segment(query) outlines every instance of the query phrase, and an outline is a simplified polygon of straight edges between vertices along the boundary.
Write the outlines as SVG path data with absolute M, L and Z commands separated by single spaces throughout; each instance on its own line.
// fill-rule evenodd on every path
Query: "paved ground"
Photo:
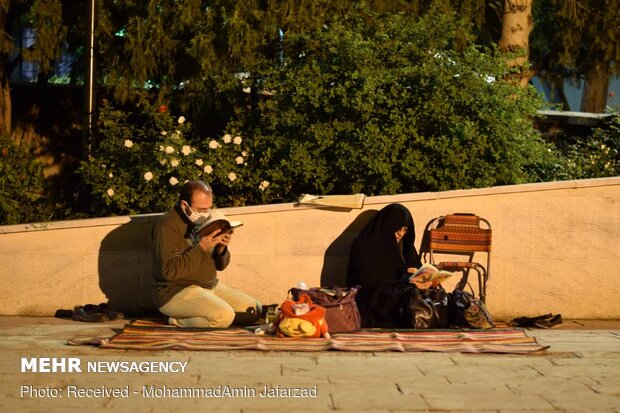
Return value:
M 417 411 L 424 412 L 599 412 L 620 413 L 620 321 L 570 321 L 548 330 L 531 330 L 527 333 L 536 336 L 541 344 L 552 346 L 545 354 L 524 356 L 510 355 L 443 353 L 355 353 L 333 352 L 313 353 L 238 351 L 232 352 L 140 351 L 105 350 L 87 346 L 73 347 L 64 344 L 68 337 L 109 335 L 124 324 L 123 320 L 94 325 L 50 318 L 0 317 L 0 412 L 95 412 L 107 410 L 126 412 L 206 411 L 211 412 L 304 412 L 333 411 L 356 412 L 362 411 L 383 412 Z M 79 358 L 83 367 L 88 361 L 169 362 L 178 367 L 187 362 L 184 373 L 76 373 L 21 373 L 21 357 Z M 160 397 L 158 393 L 181 388 L 208 388 L 212 397 Z M 311 397 L 290 397 L 286 389 L 301 388 L 299 394 Z M 260 396 L 266 386 L 272 389 L 265 398 Z M 102 394 L 113 391 L 118 395 Z

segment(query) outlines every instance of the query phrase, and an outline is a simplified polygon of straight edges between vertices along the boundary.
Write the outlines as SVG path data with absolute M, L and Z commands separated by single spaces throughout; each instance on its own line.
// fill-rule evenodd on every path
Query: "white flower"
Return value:
M 168 135 L 167 134 L 167 131 L 161 131 L 161 135 L 164 136 Z
M 212 149 L 216 149 L 221 145 L 215 140 L 211 140 L 209 143 L 209 148 Z
M 244 162 L 244 158 L 242 156 L 238 156 L 235 158 L 235 162 L 238 164 L 243 164 Z
M 203 160 L 201 159 L 197 159 L 196 158 L 195 163 L 198 166 L 202 166 L 203 164 Z
M 115 192 L 114 191 L 112 188 L 109 188 L 106 193 L 107 193 L 108 196 L 111 197 L 113 196 Z
M 163 165 L 167 164 L 166 163 L 166 159 L 162 159 L 161 161 L 160 159 L 160 164 Z
M 170 163 L 172 167 L 177 167 L 179 165 L 179 161 L 176 159 L 172 159 Z
M 271 184 L 267 181 L 265 180 L 261 182 L 259 186 L 259 190 L 263 191 Z
M 130 139 L 126 139 L 124 142 L 124 146 L 128 148 L 130 148 L 134 145 L 133 143 Z
M 173 186 L 175 186 L 179 182 L 177 178 L 176 177 L 172 177 L 169 179 L 169 183 Z
M 186 156 L 190 154 L 191 152 L 191 147 L 188 145 L 184 145 L 182 148 L 181 152 Z
M 153 175 L 152 172 L 149 171 L 144 174 L 144 179 L 147 181 L 149 181 L 153 179 Z
M 164 151 L 165 149 L 163 145 L 160 145 L 159 148 L 160 151 Z
M 185 121 L 186 120 L 184 116 L 180 116 L 178 119 L 178 123 L 181 124 L 183 124 Z
M 239 136 L 235 136 L 233 143 L 237 145 L 240 145 L 242 142 L 242 138 Z
M 232 138 L 230 134 L 225 134 L 223 137 L 223 139 L 224 143 L 228 144 L 229 143 L 232 141 Z
M 248 156 L 247 155 L 247 152 L 246 151 L 242 151 L 241 155 L 244 157 Z
M 106 165 L 105 164 L 101 164 L 101 168 L 104 169 L 106 168 Z
M 174 152 L 174 148 L 171 146 L 169 145 L 165 147 L 165 152 L 168 154 L 170 154 Z
M 227 176 L 229 180 L 234 181 L 238 178 L 237 177 L 235 173 L 234 172 L 230 172 Z
M 213 171 L 213 169 L 211 165 L 206 165 L 204 168 L 204 172 L 208 174 L 211 174 Z
M 108 178 L 112 178 L 113 177 L 113 173 L 111 171 L 108 176 L 110 177 Z

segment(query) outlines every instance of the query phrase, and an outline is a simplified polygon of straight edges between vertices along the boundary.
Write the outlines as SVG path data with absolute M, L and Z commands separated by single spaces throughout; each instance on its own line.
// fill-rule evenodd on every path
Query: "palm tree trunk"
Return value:
M 512 80 L 524 87 L 528 84 L 533 74 L 529 67 L 529 37 L 533 27 L 532 6 L 534 0 L 504 0 L 503 14 L 502 19 L 502 33 L 499 43 L 499 48 L 505 53 L 510 55 L 507 59 L 508 66 L 519 68 L 519 72 Z M 516 57 L 512 53 L 519 53 Z
M 9 82 L 8 80 L 8 76 L 4 75 L 4 73 L 0 73 L 0 135 L 10 135 L 12 130 L 12 106 Z M 0 68 L 0 72 L 4 72 L 3 68 Z
M 10 74 L 9 67 L 10 66 L 8 53 L 4 52 L 0 54 L 0 135 L 10 135 L 12 128 L 11 122 L 12 118 L 12 109 L 10 91 L 9 78 Z M 4 29 L 6 26 L 7 13 L 5 9 L 0 12 L 0 28 Z

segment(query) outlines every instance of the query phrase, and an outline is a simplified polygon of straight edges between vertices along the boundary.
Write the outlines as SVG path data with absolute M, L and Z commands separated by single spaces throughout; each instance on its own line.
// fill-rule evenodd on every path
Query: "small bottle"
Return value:
M 269 324 L 274 323 L 276 320 L 276 315 L 275 308 L 273 307 L 269 307 L 266 314 L 266 323 Z

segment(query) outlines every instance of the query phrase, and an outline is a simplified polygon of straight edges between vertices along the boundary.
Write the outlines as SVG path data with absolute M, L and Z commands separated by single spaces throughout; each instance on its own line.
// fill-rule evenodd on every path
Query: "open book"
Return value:
M 243 224 L 239 221 L 232 221 L 225 217 L 224 214 L 216 210 L 211 212 L 209 218 L 205 221 L 199 225 L 197 232 L 201 238 L 202 237 L 207 236 L 216 231 L 221 230 L 220 234 L 225 233 L 232 232 L 236 228 Z
M 425 263 L 414 273 L 409 277 L 410 282 L 423 283 L 432 282 L 438 284 L 442 282 L 453 275 L 453 273 L 445 270 L 440 270 L 436 267 L 431 264 Z

